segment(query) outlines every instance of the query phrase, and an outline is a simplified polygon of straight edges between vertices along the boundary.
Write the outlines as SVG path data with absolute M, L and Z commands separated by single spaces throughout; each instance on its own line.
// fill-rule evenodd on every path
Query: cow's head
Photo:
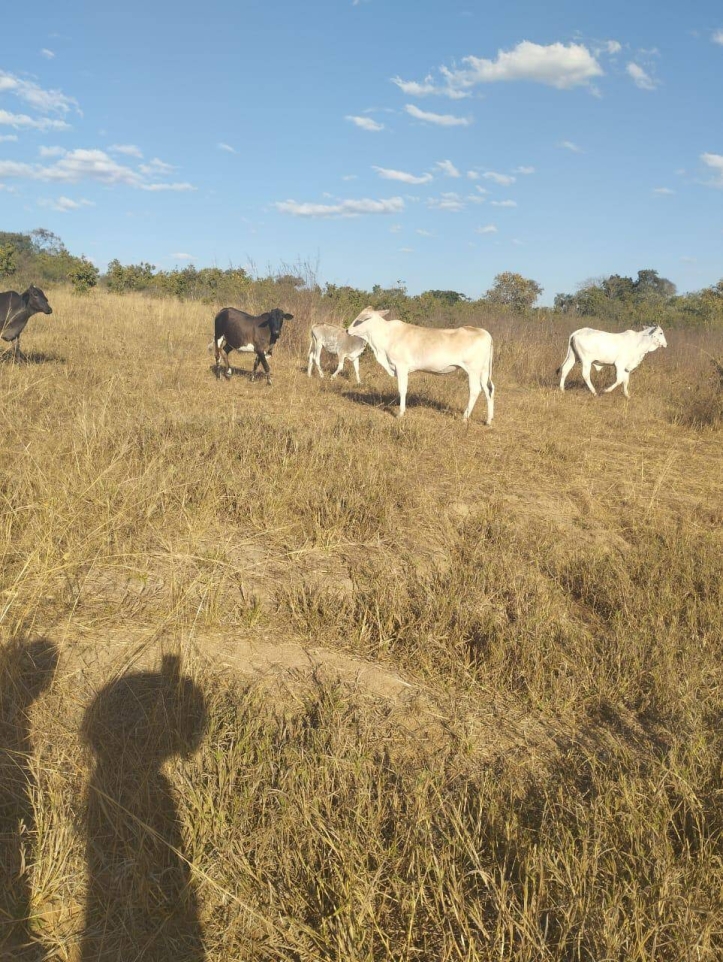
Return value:
M 378 311 L 370 306 L 363 309 L 356 318 L 352 321 L 347 329 L 348 333 L 366 340 L 372 332 L 375 326 L 386 319 L 390 312 L 389 309 Z
M 651 339 L 654 345 L 653 350 L 659 347 L 667 348 L 667 342 L 663 331 L 660 326 L 653 326 L 646 329 L 645 332 Z
M 34 312 L 41 312 L 49 315 L 53 313 L 51 308 L 43 291 L 31 284 L 26 292 L 28 306 L 32 308 Z
M 293 315 L 289 313 L 284 313 L 280 308 L 275 308 L 269 312 L 268 319 L 268 324 L 270 331 L 270 344 L 273 346 L 279 338 L 282 330 L 284 320 L 289 320 L 293 319 Z

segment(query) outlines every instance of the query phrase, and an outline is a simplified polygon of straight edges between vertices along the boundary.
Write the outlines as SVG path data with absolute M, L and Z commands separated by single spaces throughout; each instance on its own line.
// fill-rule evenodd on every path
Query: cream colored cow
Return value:
M 494 410 L 494 386 L 491 379 L 493 348 L 491 334 L 480 328 L 433 329 L 408 324 L 396 319 L 385 320 L 388 311 L 378 312 L 369 307 L 364 309 L 349 326 L 348 333 L 360 338 L 368 343 L 381 366 L 392 376 L 397 378 L 400 399 L 399 418 L 405 414 L 408 375 L 418 370 L 443 375 L 460 369 L 466 372 L 469 382 L 469 401 L 463 415 L 464 421 L 469 418 L 480 393 L 484 392 L 487 403 L 487 425 L 492 422 Z

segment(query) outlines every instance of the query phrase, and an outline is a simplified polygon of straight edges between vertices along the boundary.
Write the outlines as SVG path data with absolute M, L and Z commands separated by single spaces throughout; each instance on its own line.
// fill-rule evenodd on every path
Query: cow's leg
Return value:
M 605 389 L 605 393 L 611 392 L 621 384 L 624 384 L 624 392 L 627 397 L 627 386 L 625 385 L 626 377 L 626 373 L 623 366 L 616 364 L 615 367 L 616 375 L 616 379 L 614 383 Z
M 270 368 L 264 352 L 257 355 L 257 361 L 255 362 L 254 369 L 255 370 L 258 363 L 261 364 L 266 374 L 268 384 L 271 385 L 272 382 Z
M 261 356 L 259 354 L 255 354 L 251 377 L 251 382 L 255 381 L 257 369 L 259 365 Z
M 561 376 L 560 383 L 560 390 L 564 392 L 565 388 L 565 382 L 566 378 L 574 366 L 576 358 L 571 346 L 570 345 L 565 359 L 559 370 Z
M 19 359 L 27 362 L 27 358 L 20 348 L 20 335 L 18 335 L 13 343 L 13 361 L 17 361 Z
M 590 378 L 591 366 L 591 361 L 581 360 L 583 378 L 588 387 L 593 394 L 597 396 L 597 392 Z
M 470 417 L 482 388 L 481 379 L 477 372 L 468 371 L 469 393 L 469 399 L 467 407 L 463 414 L 463 420 L 467 421 Z
M 338 354 L 339 361 L 336 369 L 331 376 L 333 380 L 342 372 L 344 364 L 346 357 L 344 354 Z
M 352 363 L 355 371 L 357 385 L 361 383 L 359 371 L 359 358 L 357 357 L 352 359 Z
M 628 388 L 629 385 L 630 371 L 623 371 L 623 382 L 622 380 L 624 396 L 628 399 L 630 396 Z
M 398 416 L 400 418 L 404 416 L 406 409 L 406 399 L 408 383 L 408 371 L 405 369 L 397 367 L 396 373 L 397 375 L 400 403 L 399 407 Z
M 307 373 L 310 378 L 312 376 L 314 363 L 316 365 L 320 377 L 322 380 L 324 376 L 320 361 L 321 355 L 321 343 L 312 339 L 310 347 Z
M 232 373 L 229 356 L 232 348 L 228 343 L 224 343 L 218 348 L 218 352 L 224 363 L 224 368 L 223 373 L 228 380 L 232 377 Z
M 494 414 L 494 396 L 495 390 L 494 385 L 489 374 L 485 375 L 483 374 L 480 380 L 481 388 L 485 395 L 487 406 L 487 414 L 486 423 L 488 426 L 492 422 Z

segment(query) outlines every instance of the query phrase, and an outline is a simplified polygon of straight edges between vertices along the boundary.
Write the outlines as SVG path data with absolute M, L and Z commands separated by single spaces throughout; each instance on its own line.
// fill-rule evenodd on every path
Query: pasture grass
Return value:
M 23 338 L 28 365 L 0 364 L 3 423 L 0 433 L 0 834 L 1 840 L 0 958 L 212 960 L 713 960 L 723 956 L 723 481 L 721 443 L 720 335 L 678 331 L 631 376 L 631 396 L 591 397 L 575 370 L 562 396 L 555 375 L 574 321 L 546 325 L 494 315 L 483 320 L 495 340 L 496 418 L 485 428 L 483 403 L 465 426 L 466 378 L 412 375 L 406 418 L 397 421 L 395 384 L 367 353 L 361 360 L 363 383 L 305 377 L 308 327 L 324 318 L 312 297 L 298 292 L 273 359 L 274 386 L 249 382 L 250 357 L 232 356 L 237 373 L 228 384 L 215 379 L 207 349 L 215 307 L 98 293 L 85 298 L 49 291 L 54 316 L 33 318 Z

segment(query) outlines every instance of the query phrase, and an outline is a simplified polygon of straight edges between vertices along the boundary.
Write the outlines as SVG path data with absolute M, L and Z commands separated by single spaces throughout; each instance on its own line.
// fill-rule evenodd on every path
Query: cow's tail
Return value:
M 217 345 L 225 337 L 226 321 L 225 311 L 221 311 L 216 316 L 214 320 L 214 339 Z
M 494 396 L 495 389 L 492 380 L 493 356 L 493 343 L 490 338 L 490 346 L 487 370 L 487 385 L 491 396 Z
M 566 356 L 561 364 L 556 371 L 556 376 L 560 376 L 563 366 L 570 360 L 571 356 L 573 360 L 579 360 L 573 346 L 573 338 L 574 334 L 571 334 L 568 343 L 568 350 Z

